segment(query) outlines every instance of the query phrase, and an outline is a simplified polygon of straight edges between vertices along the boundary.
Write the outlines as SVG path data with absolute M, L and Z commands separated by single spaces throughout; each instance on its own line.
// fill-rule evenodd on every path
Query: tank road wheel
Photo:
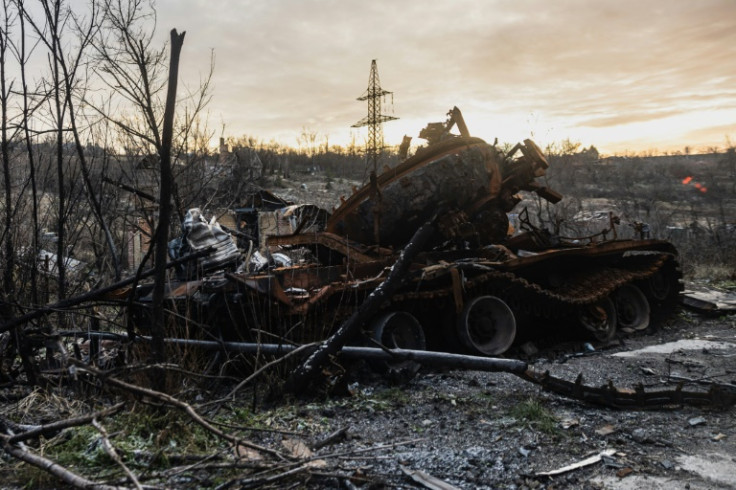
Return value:
M 510 347 L 514 340 L 516 332 L 516 321 L 513 313 L 505 302 L 495 296 L 479 296 L 466 303 L 462 313 L 458 319 L 457 328 L 458 337 L 466 349 L 477 355 L 497 355 L 503 353 Z
M 417 319 L 411 314 L 406 312 L 399 311 L 397 312 L 388 312 L 381 315 L 374 319 L 371 323 L 372 338 L 385 347 L 391 349 L 396 348 L 416 350 L 426 350 L 426 339 L 421 325 Z
M 617 320 L 616 309 L 614 303 L 609 297 L 605 297 L 597 302 L 587 305 L 582 306 L 578 312 L 578 320 L 583 328 L 592 335 L 594 339 L 603 342 L 608 342 L 615 336 Z
M 414 316 L 407 312 L 396 311 L 383 313 L 371 321 L 370 326 L 372 339 L 389 349 L 397 348 L 415 350 L 426 350 L 426 338 L 422 326 Z M 409 361 L 386 362 L 379 361 L 371 364 L 375 370 L 391 377 L 401 378 L 412 377 L 418 370 L 420 366 L 417 362 Z
M 655 273 L 647 279 L 647 289 L 652 298 L 658 301 L 665 301 L 669 296 L 673 288 L 671 283 L 661 270 Z
M 678 268 L 676 261 L 670 260 L 652 275 L 637 284 L 645 294 L 649 302 L 651 324 L 655 326 L 663 323 L 671 317 L 678 309 L 678 305 L 679 295 L 682 289 L 682 285 L 680 281 L 681 273 Z
M 614 293 L 614 301 L 616 308 L 617 321 L 620 329 L 625 332 L 631 332 L 637 330 L 644 330 L 649 326 L 650 307 L 645 295 L 638 287 L 631 285 L 624 285 Z

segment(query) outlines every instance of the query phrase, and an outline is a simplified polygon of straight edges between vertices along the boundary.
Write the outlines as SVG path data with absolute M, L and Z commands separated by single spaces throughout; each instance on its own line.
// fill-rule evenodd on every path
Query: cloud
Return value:
M 233 134 L 247 133 L 265 136 L 295 134 L 307 123 L 336 140 L 349 134 L 349 126 L 365 115 L 365 107 L 354 100 L 367 88 L 370 59 L 377 59 L 383 87 L 394 92 L 397 115 L 408 120 L 440 120 L 452 105 L 459 105 L 466 112 L 497 110 L 498 126 L 509 120 L 524 121 L 533 112 L 554 127 L 603 129 L 632 122 L 653 122 L 668 116 L 736 105 L 736 72 L 732 69 L 736 51 L 736 2 L 729 0 L 673 0 L 666 2 L 565 0 L 550 2 L 541 0 L 477 2 L 473 0 L 439 1 L 272 0 L 268 2 L 225 0 L 215 3 L 198 0 L 158 0 L 158 24 L 187 30 L 182 72 L 191 79 L 205 67 L 211 48 L 217 55 L 213 112 L 221 114 Z

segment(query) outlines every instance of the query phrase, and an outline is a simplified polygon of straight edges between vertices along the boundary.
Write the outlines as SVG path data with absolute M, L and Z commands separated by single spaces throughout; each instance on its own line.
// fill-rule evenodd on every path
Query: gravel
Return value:
M 344 459 L 327 460 L 332 472 L 345 476 L 313 481 L 315 488 L 331 484 L 344 485 L 346 477 L 355 477 L 353 484 L 367 488 L 382 485 L 410 488 L 418 486 L 400 467 L 425 473 L 459 488 L 497 488 L 520 489 L 656 488 L 669 481 L 667 488 L 728 488 L 735 486 L 736 422 L 733 408 L 723 411 L 685 407 L 646 411 L 625 411 L 590 405 L 551 394 L 510 374 L 431 370 L 423 369 L 408 384 L 398 387 L 364 373 L 349 385 L 352 395 L 318 402 L 303 402 L 300 413 L 306 420 L 321 419 L 308 434 L 311 443 L 340 428 L 347 428 L 349 437 L 341 443 L 321 448 L 315 455 L 344 453 Z M 705 318 L 683 311 L 671 324 L 654 333 L 639 334 L 589 352 L 573 352 L 557 348 L 540 349 L 533 367 L 573 380 L 582 372 L 587 385 L 602 385 L 611 379 L 618 388 L 632 388 L 639 383 L 650 389 L 675 385 L 668 376 L 736 384 L 736 318 Z M 590 465 L 554 476 L 535 476 L 574 463 L 612 448 L 616 454 Z M 680 342 L 674 350 L 640 350 L 680 340 L 692 340 L 692 344 Z M 721 349 L 702 348 L 701 341 L 724 343 Z

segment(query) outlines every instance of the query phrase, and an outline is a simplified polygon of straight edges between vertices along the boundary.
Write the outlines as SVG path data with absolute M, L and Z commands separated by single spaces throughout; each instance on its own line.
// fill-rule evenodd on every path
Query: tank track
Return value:
M 611 382 L 601 387 L 586 386 L 581 373 L 574 382 L 551 376 L 549 371 L 541 372 L 530 368 L 522 373 L 514 373 L 523 379 L 538 385 L 544 390 L 569 398 L 597 405 L 621 409 L 657 409 L 676 408 L 684 406 L 709 407 L 723 409 L 733 406 L 736 402 L 736 391 L 725 386 L 713 383 L 707 391 L 695 391 L 685 390 L 683 384 L 678 384 L 675 389 L 667 390 L 646 390 L 642 384 L 637 385 L 634 390 L 617 388 Z
M 603 266 L 583 271 L 567 284 L 556 289 L 552 289 L 527 279 L 515 273 L 496 269 L 492 265 L 481 263 L 456 263 L 448 265 L 448 271 L 453 268 L 458 270 L 465 276 L 463 280 L 463 291 L 466 296 L 481 294 L 491 294 L 514 303 L 521 302 L 531 306 L 536 303 L 555 304 L 559 306 L 576 306 L 595 303 L 623 285 L 648 279 L 667 266 L 678 272 L 670 276 L 670 286 L 677 291 L 681 290 L 679 267 L 674 256 L 662 253 L 652 260 L 645 263 L 635 264 L 630 268 L 626 269 Z M 394 295 L 392 301 L 395 305 L 414 300 L 434 300 L 445 297 L 453 297 L 453 285 L 436 288 L 422 289 L 421 278 L 415 281 L 415 290 Z M 512 297 L 507 291 L 513 291 L 517 296 L 520 292 L 524 297 Z

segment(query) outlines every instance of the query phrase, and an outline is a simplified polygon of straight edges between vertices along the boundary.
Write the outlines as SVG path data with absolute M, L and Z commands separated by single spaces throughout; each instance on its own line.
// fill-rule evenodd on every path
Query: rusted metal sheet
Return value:
M 736 292 L 730 291 L 723 291 L 711 288 L 703 288 L 699 290 L 687 290 L 682 292 L 681 299 L 682 303 L 688 307 L 704 313 L 715 314 L 725 314 L 736 313 Z
M 267 246 L 299 246 L 320 245 L 340 253 L 350 261 L 363 262 L 369 262 L 375 260 L 374 256 L 367 255 L 365 246 L 357 242 L 352 241 L 335 234 L 327 232 L 312 233 L 293 235 L 269 236 L 266 240 Z
M 275 269 L 272 273 L 278 277 L 284 289 L 295 288 L 307 289 L 308 290 L 321 287 L 327 284 L 338 281 L 346 276 L 346 266 L 327 266 L 323 267 L 313 266 L 294 266 L 286 268 Z
M 462 311 L 464 304 L 463 294 L 462 289 L 462 281 L 459 270 L 453 267 L 450 271 L 452 282 L 453 296 L 455 307 L 455 311 L 458 313 Z
M 292 305 L 292 300 L 284 291 L 281 285 L 275 276 L 271 275 L 250 275 L 228 274 L 229 278 L 246 286 L 250 289 L 262 294 L 267 297 L 271 297 L 288 306 Z

